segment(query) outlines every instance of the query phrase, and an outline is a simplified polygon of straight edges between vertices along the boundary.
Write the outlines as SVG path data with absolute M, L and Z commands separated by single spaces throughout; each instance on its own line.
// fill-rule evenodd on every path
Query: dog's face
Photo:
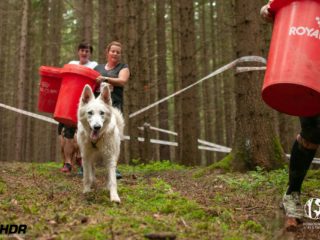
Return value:
M 99 138 L 101 134 L 106 128 L 110 127 L 112 115 L 110 91 L 108 85 L 103 84 L 101 88 L 101 93 L 99 97 L 95 99 L 94 95 L 90 87 L 91 86 L 86 85 L 83 90 L 80 101 L 79 106 L 78 114 L 78 118 L 87 132 L 90 132 L 90 138 L 92 142 L 96 142 Z

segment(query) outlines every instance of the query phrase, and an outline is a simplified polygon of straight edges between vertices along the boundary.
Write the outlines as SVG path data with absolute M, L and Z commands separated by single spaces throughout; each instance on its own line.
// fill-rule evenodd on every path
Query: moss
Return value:
M 303 184 L 302 189 L 303 187 L 303 192 L 308 191 L 312 191 L 315 197 L 316 196 L 320 193 L 320 191 L 318 187 L 319 185 L 320 174 L 320 170 L 309 170 L 306 178 Z
M 280 140 L 278 137 L 275 137 L 273 140 L 273 145 L 274 157 L 275 157 L 274 161 L 276 167 L 280 167 L 284 166 L 285 162 L 283 149 L 281 145 Z
M 215 163 L 210 166 L 210 169 L 221 169 L 226 171 L 230 171 L 231 167 L 231 163 L 233 159 L 233 155 L 232 154 L 228 154 L 226 157 L 219 161 Z
M 218 169 L 223 170 L 227 172 L 230 171 L 231 167 L 231 162 L 233 158 L 234 157 L 230 154 L 229 153 L 226 157 L 219 161 L 207 167 L 203 168 L 198 168 L 192 175 L 192 177 L 196 179 L 199 178 L 200 178 L 207 174 L 210 174 L 212 170 L 214 170 Z
M 4 183 L 0 178 L 0 194 L 2 194 L 6 192 L 7 188 L 6 183 L 5 185 L 5 181 Z
M 147 164 L 141 163 L 141 165 L 138 161 L 134 163 L 136 164 L 134 165 L 120 165 L 118 166 L 120 171 L 134 173 L 150 173 L 162 171 L 175 170 L 179 170 L 186 169 L 184 166 L 173 163 L 168 160 L 165 160 L 161 161 L 151 161 L 151 162 Z
M 258 233 L 262 233 L 263 228 L 262 227 L 260 224 L 254 221 L 250 220 L 248 220 L 248 221 L 242 224 L 241 223 L 240 229 L 244 230 L 248 230 L 252 232 Z

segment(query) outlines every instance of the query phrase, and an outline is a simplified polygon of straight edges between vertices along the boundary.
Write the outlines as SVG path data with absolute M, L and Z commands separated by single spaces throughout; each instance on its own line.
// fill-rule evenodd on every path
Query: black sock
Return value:
M 316 150 L 307 149 L 300 145 L 296 139 L 292 148 L 291 153 L 289 167 L 289 186 L 286 194 L 291 194 L 291 192 L 301 192 L 301 189 L 302 183 L 305 177 L 313 159 L 315 155 L 316 151 Z

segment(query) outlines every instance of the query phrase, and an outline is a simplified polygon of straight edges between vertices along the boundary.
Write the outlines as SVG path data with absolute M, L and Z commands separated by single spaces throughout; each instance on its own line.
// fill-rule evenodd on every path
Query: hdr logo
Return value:
M 22 225 L 10 224 L 4 225 L 6 224 L 0 224 L 0 235 L 3 234 L 8 234 L 6 235 L 13 234 L 26 234 L 27 229 L 27 225 L 21 224 Z

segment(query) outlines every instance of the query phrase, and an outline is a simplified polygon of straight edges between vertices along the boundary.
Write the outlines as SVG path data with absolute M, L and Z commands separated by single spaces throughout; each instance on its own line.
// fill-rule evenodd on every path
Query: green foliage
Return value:
M 0 223 L 26 223 L 29 227 L 26 239 L 48 238 L 61 239 L 111 239 L 115 238 L 124 239 L 143 239 L 144 234 L 154 232 L 171 232 L 176 234 L 178 239 L 271 239 L 275 231 L 282 229 L 282 221 L 269 214 L 271 209 L 277 208 L 277 199 L 275 195 L 280 199 L 287 182 L 288 175 L 286 168 L 268 172 L 258 166 L 256 170 L 244 174 L 238 173 L 210 174 L 204 175 L 195 180 L 185 179 L 201 188 L 196 190 L 183 183 L 184 191 L 178 192 L 176 187 L 180 184 L 174 181 L 174 185 L 169 184 L 170 177 L 166 178 L 160 177 L 183 171 L 183 176 L 192 176 L 194 169 L 189 169 L 178 166 L 166 161 L 162 162 L 133 166 L 119 165 L 125 177 L 130 175 L 128 171 L 135 171 L 140 174 L 135 178 L 126 177 L 119 182 L 118 189 L 122 201 L 120 205 L 111 203 L 109 197 L 109 192 L 103 189 L 104 183 L 104 171 L 97 171 L 97 187 L 92 193 L 82 195 L 82 179 L 75 175 L 67 176 L 59 171 L 60 164 L 55 163 L 41 164 L 28 164 L 6 165 L 6 172 L 0 179 L 0 185 L 4 189 L 0 195 Z M 311 170 L 306 179 L 305 190 L 313 193 L 318 188 L 319 170 Z M 194 198 L 195 193 L 199 190 L 198 198 Z M 270 228 L 270 220 L 274 224 Z M 8 191 L 9 186 L 12 191 Z
M 200 168 L 200 167 L 193 173 L 193 177 L 196 178 L 200 178 L 209 173 L 213 171 L 211 170 L 216 170 L 218 169 L 223 170 L 227 172 L 230 171 L 231 167 L 231 163 L 232 159 L 233 158 L 231 154 L 228 154 L 226 157 L 219 161 L 209 166 L 204 168 Z
M 7 188 L 6 184 L 0 177 L 0 194 L 2 194 L 6 192 Z
M 263 170 L 261 167 L 257 167 L 255 171 L 249 171 L 247 175 L 241 174 L 235 179 L 234 174 L 227 174 L 218 176 L 218 178 L 227 183 L 231 187 L 237 189 L 241 189 L 245 191 L 255 191 L 259 189 L 274 188 L 274 187 L 282 190 L 285 185 L 287 181 L 288 175 L 287 171 L 284 169 L 280 169 L 268 172 Z
M 137 186 L 133 189 L 122 189 L 126 192 L 122 194 L 126 196 L 126 202 L 133 206 L 129 207 L 136 211 L 140 211 L 149 212 L 155 214 L 164 214 L 166 215 L 174 213 L 178 216 L 182 216 L 188 219 L 200 219 L 204 218 L 205 214 L 199 207 L 195 202 L 188 201 L 187 199 L 183 198 L 178 194 L 173 192 L 172 187 L 160 179 L 152 179 L 151 187 L 143 182 Z
M 275 137 L 273 140 L 273 145 L 275 160 L 276 165 L 279 166 L 284 166 L 285 162 L 284 163 L 284 159 L 283 155 L 284 156 L 282 145 L 281 145 L 279 137 Z
M 231 167 L 231 163 L 233 159 L 233 155 L 231 153 L 226 156 L 226 157 L 219 161 L 211 165 L 210 168 L 215 169 L 222 169 L 226 171 L 230 171 Z
M 168 160 L 158 161 L 154 161 L 147 164 L 142 163 L 140 164 L 139 165 L 139 160 L 132 160 L 132 161 L 134 164 L 134 166 L 128 165 L 120 165 L 119 168 L 120 170 L 125 172 L 142 173 L 149 173 L 162 171 L 175 170 L 181 170 L 187 168 L 180 165 L 176 164 L 173 163 Z
M 319 184 L 320 178 L 319 170 L 309 170 L 305 180 L 302 187 L 303 188 L 303 192 L 306 191 L 312 191 L 312 195 L 315 197 L 319 196 L 320 194 Z
M 241 223 L 240 229 L 243 230 L 248 230 L 252 232 L 259 233 L 261 233 L 263 229 L 263 228 L 260 224 L 255 222 L 256 221 L 250 220 L 247 221 L 242 224 Z

